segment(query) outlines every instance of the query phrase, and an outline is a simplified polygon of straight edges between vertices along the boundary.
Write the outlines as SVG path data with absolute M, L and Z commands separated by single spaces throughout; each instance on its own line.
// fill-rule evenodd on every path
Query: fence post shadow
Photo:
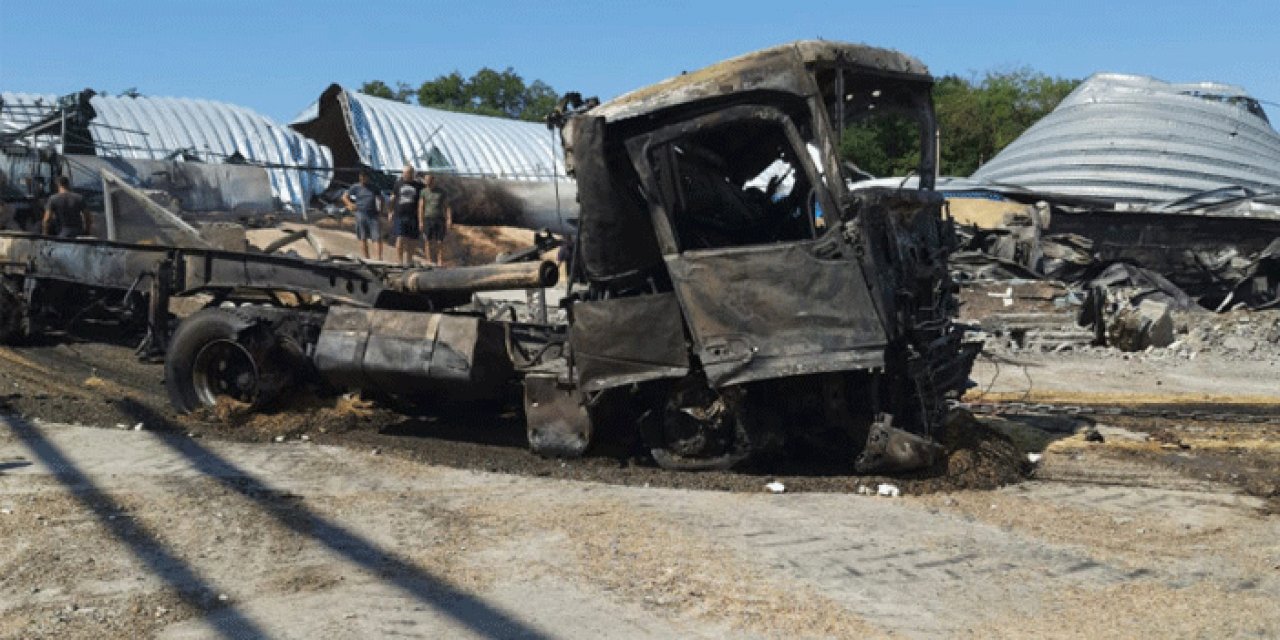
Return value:
M 183 602 L 200 611 L 218 614 L 204 618 L 221 637 L 234 639 L 266 637 L 264 631 L 233 606 L 223 605 L 217 600 L 218 590 L 145 528 L 130 518 L 114 517 L 124 510 L 109 494 L 99 487 L 35 426 L 21 417 L 0 413 L 0 420 L 75 498 L 83 507 L 92 512 L 99 524 L 121 543 L 152 572 L 176 591 Z
M 347 560 L 377 574 L 414 600 L 431 607 L 477 634 L 489 638 L 519 638 L 539 640 L 550 636 L 476 596 L 456 588 L 443 580 L 314 512 L 295 501 L 277 499 L 281 492 L 183 434 L 183 429 L 152 409 L 129 398 L 119 400 L 120 409 L 134 418 L 163 431 L 155 434 L 158 441 L 182 456 L 196 469 L 209 478 L 250 500 L 259 508 L 285 528 L 299 535 L 313 539 Z

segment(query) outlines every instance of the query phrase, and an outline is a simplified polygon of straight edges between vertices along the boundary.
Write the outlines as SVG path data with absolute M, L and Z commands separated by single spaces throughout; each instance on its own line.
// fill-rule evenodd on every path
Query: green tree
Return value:
M 360 87 L 358 91 L 364 94 L 376 97 L 388 99 L 394 99 L 394 91 L 385 83 L 379 80 L 374 80 L 363 83 Z
M 473 109 L 481 113 L 489 112 L 493 115 L 504 115 L 512 118 L 518 115 L 525 87 L 523 79 L 510 68 L 501 72 L 485 67 L 476 72 L 468 82 L 469 95 Z
M 417 91 L 419 103 L 425 106 L 455 110 L 494 116 L 540 121 L 553 109 L 560 97 L 554 89 L 540 79 L 526 85 L 524 79 L 510 67 L 500 71 L 484 67 L 465 80 L 457 70 L 422 84 Z
M 360 92 L 390 99 L 405 100 L 412 95 L 423 106 L 492 116 L 540 121 L 553 110 L 560 97 L 551 86 L 539 79 L 527 84 L 523 78 L 510 67 L 500 71 L 486 67 L 465 78 L 456 70 L 425 82 L 411 90 L 401 82 L 395 90 L 380 81 L 365 82 Z
M 422 83 L 417 90 L 417 100 L 420 105 L 455 110 L 463 110 L 468 106 L 467 91 L 467 82 L 459 72 L 455 71 L 449 74 L 440 76 L 434 80 Z
M 547 115 L 553 111 L 560 99 L 560 95 L 549 85 L 540 80 L 535 80 L 525 89 L 522 107 L 519 117 L 524 120 L 541 121 L 545 119 Z
M 406 102 L 411 95 L 415 92 L 407 83 L 397 81 L 394 89 L 382 81 L 378 80 L 374 80 L 363 83 L 358 91 L 364 94 L 395 101 Z
M 846 161 L 852 162 L 860 169 L 875 176 L 905 176 L 917 168 L 919 161 L 919 128 L 914 120 L 901 114 L 887 113 L 847 127 L 841 143 L 841 157 Z

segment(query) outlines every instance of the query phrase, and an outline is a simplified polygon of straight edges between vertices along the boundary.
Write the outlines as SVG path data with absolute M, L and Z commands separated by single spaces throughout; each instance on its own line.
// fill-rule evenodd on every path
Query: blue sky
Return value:
M 164 1 L 0 0 L 0 90 L 66 93 L 89 87 L 114 93 L 133 87 L 145 94 L 211 98 L 245 105 L 281 120 L 291 119 L 333 81 L 353 87 L 368 79 L 417 83 L 457 69 L 467 76 L 482 66 L 513 67 L 528 80 L 540 78 L 560 91 L 577 90 L 604 98 L 750 50 L 797 39 L 821 37 L 896 48 L 921 58 L 935 74 L 968 74 L 1026 66 L 1054 75 L 1080 78 L 1101 70 L 1148 74 L 1172 81 L 1212 80 L 1242 85 L 1259 99 L 1280 102 L 1275 25 L 1280 24 L 1280 2 L 1025 2 L 974 0 L 968 2 L 834 1 L 643 2 L 401 2 Z

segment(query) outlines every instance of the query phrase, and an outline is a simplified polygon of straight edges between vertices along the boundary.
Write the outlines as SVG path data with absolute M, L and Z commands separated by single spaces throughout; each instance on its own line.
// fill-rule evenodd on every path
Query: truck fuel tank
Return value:
M 339 388 L 370 390 L 396 395 L 408 400 L 430 400 L 433 394 L 444 400 L 472 400 L 498 397 L 506 383 L 512 379 L 513 368 L 505 347 L 504 331 L 501 325 L 478 316 L 338 307 L 328 311 L 313 357 L 317 369 L 327 382 Z

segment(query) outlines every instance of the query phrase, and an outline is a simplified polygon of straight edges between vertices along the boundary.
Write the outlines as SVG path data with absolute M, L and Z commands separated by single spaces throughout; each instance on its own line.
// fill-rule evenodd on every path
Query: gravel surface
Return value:
M 0 418 L 0 638 L 386 637 L 535 638 L 789 638 L 962 637 L 995 638 L 1268 637 L 1280 635 L 1280 522 L 1261 501 L 1220 483 L 1119 454 L 1142 434 L 1109 427 L 1105 444 L 1087 443 L 1078 435 L 1051 437 L 1033 479 L 1000 489 L 883 497 L 829 493 L 774 494 L 635 487 L 452 469 L 311 442 L 235 443 L 144 431 L 116 431 Z

